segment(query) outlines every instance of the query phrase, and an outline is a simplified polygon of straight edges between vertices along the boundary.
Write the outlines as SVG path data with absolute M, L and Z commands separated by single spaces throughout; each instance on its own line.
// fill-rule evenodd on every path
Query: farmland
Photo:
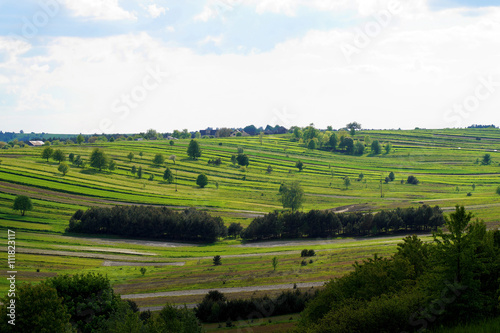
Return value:
M 369 150 L 362 157 L 324 150 L 311 150 L 292 140 L 290 134 L 264 136 L 261 143 L 258 137 L 247 137 L 199 139 L 203 155 L 197 160 L 188 159 L 186 150 L 190 140 L 176 140 L 173 146 L 167 140 L 98 142 L 92 144 L 52 146 L 67 154 L 81 155 L 87 162 L 94 147 L 100 148 L 117 163 L 117 169 L 111 172 L 72 166 L 64 177 L 57 169 L 58 162 L 41 159 L 42 148 L 25 147 L 0 150 L 0 228 L 5 236 L 8 228 L 16 231 L 16 263 L 19 281 L 36 282 L 57 274 L 90 271 L 103 273 L 109 277 L 117 293 L 125 295 L 217 288 L 230 288 L 323 282 L 352 270 L 352 262 L 370 257 L 375 253 L 384 256 L 392 255 L 403 235 L 389 237 L 303 240 L 243 244 L 239 239 L 225 239 L 209 245 L 124 239 L 65 233 L 70 217 L 76 210 L 96 206 L 111 207 L 115 205 L 165 205 L 175 209 L 194 207 L 223 218 L 227 227 L 232 221 L 247 227 L 254 217 L 282 208 L 278 192 L 281 182 L 299 181 L 306 195 L 302 210 L 331 209 L 339 211 L 373 211 L 426 204 L 441 206 L 447 213 L 457 204 L 463 205 L 493 229 L 500 225 L 500 196 L 494 192 L 500 184 L 500 129 L 449 130 L 390 130 L 357 132 L 355 138 L 362 140 L 367 136 L 382 143 L 392 142 L 392 152 L 373 156 Z M 200 301 L 203 296 L 180 295 L 168 297 L 140 297 L 135 300 L 142 307 L 158 306 L 167 302 L 192 303 Z M 24 216 L 12 211 L 12 200 L 21 193 L 32 198 L 34 209 Z M 231 162 L 231 155 L 236 154 L 239 146 L 250 158 L 250 165 L 244 170 Z M 301 266 L 300 251 L 305 248 L 313 249 L 318 253 L 307 265 Z M 167 165 L 177 178 L 175 184 L 167 184 L 162 177 Z M 205 173 L 210 181 L 204 189 L 196 186 L 195 180 L 199 173 Z M 162 153 L 167 159 L 161 167 L 152 165 L 153 156 Z M 141 180 L 130 172 L 132 166 L 142 167 L 144 174 Z M 401 183 L 410 175 L 417 177 L 421 184 L 413 185 Z M 478 163 L 487 152 L 494 162 L 490 166 Z M 211 258 L 216 255 L 222 256 L 222 265 L 213 267 Z M 396 180 L 388 183 L 381 182 L 390 172 L 394 172 Z M 222 164 L 218 166 L 208 164 L 208 159 L 221 158 Z M 277 255 L 280 266 L 274 271 L 270 261 Z M 7 290 L 7 280 L 1 279 L 0 294 Z M 300 159 L 306 167 L 300 172 L 294 165 Z M 347 175 L 353 183 L 346 189 L 343 180 Z M 147 269 L 144 275 L 139 272 L 140 266 Z M 364 176 L 363 181 L 356 181 L 361 172 Z M 134 156 L 131 162 L 126 156 L 132 152 Z M 422 235 L 423 240 L 431 240 L 430 235 Z M 176 154 L 175 163 L 167 158 Z M 270 164 L 273 172 L 266 172 Z

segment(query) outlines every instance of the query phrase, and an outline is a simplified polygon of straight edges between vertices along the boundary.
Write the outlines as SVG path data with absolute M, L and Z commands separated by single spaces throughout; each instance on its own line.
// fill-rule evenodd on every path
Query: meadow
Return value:
M 176 140 L 172 146 L 167 140 L 98 142 L 92 144 L 52 146 L 67 154 L 79 155 L 87 161 L 94 147 L 100 148 L 117 163 L 117 169 L 111 172 L 72 166 L 64 177 L 57 169 L 58 162 L 41 159 L 42 148 L 26 147 L 0 150 L 0 230 L 5 240 L 8 229 L 16 231 L 16 264 L 19 282 L 36 282 L 57 274 L 87 271 L 101 272 L 109 277 L 117 293 L 124 295 L 213 288 L 240 287 L 321 282 L 340 276 L 351 270 L 353 263 L 377 254 L 387 256 L 393 254 L 403 234 L 389 237 L 282 241 L 244 244 L 240 239 L 225 239 L 210 245 L 136 240 L 65 233 L 71 215 L 79 208 L 129 204 L 166 205 L 176 209 L 196 207 L 223 218 L 226 226 L 233 222 L 246 226 L 257 216 L 282 208 L 278 191 L 282 182 L 299 181 L 306 195 L 302 210 L 327 209 L 342 211 L 373 211 L 426 204 L 440 206 L 447 212 L 453 210 L 455 205 L 463 205 L 491 228 L 497 228 L 500 223 L 500 196 L 495 192 L 500 183 L 500 129 L 418 130 L 377 130 L 356 132 L 355 139 L 363 140 L 367 138 L 394 145 L 391 152 L 374 155 L 368 150 L 362 157 L 324 150 L 309 150 L 303 144 L 292 141 L 290 134 L 264 136 L 262 142 L 256 137 L 198 139 L 203 155 L 197 160 L 188 159 L 186 150 L 190 140 Z M 166 302 L 193 303 L 200 301 L 202 296 L 146 297 L 136 299 L 140 307 L 156 306 Z M 19 193 L 32 197 L 34 209 L 23 216 L 11 209 L 13 200 Z M 250 158 L 250 165 L 243 170 L 231 162 L 231 155 L 236 154 L 239 146 Z M 318 254 L 303 266 L 300 251 L 305 248 L 315 250 Z M 167 165 L 177 178 L 175 184 L 168 184 L 161 178 Z M 200 189 L 194 181 L 200 172 L 207 175 L 210 184 Z M 165 155 L 166 163 L 159 167 L 153 165 L 152 158 L 159 153 Z M 143 169 L 144 174 L 141 180 L 129 172 L 134 165 Z M 420 180 L 420 185 L 402 184 L 412 174 Z M 494 162 L 489 166 L 478 163 L 487 152 Z M 213 266 L 212 258 L 215 254 L 222 256 L 222 266 Z M 8 288 L 6 278 L 0 281 L 0 293 L 4 295 Z M 394 172 L 396 180 L 388 183 L 381 182 L 390 172 Z M 208 165 L 208 159 L 222 158 L 221 166 Z M 294 165 L 300 159 L 306 167 L 300 172 Z M 277 256 L 280 264 L 274 272 L 271 262 Z M 348 175 L 353 183 L 346 189 L 343 180 Z M 131 152 L 135 155 L 131 162 L 126 156 Z M 424 240 L 431 241 L 430 235 L 421 235 Z M 364 176 L 363 181 L 356 181 L 361 172 Z M 147 269 L 143 276 L 139 270 L 142 266 Z M 2 260 L 6 260 L 8 254 L 1 252 Z M 167 158 L 176 154 L 175 163 Z M 272 173 L 267 172 L 268 165 L 272 167 Z

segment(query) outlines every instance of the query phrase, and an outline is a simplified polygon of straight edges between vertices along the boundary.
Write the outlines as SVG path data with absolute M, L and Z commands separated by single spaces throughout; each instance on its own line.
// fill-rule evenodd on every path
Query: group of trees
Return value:
M 276 297 L 272 298 L 267 296 L 249 299 L 245 299 L 227 300 L 224 294 L 216 290 L 209 292 L 195 309 L 195 314 L 201 321 L 210 323 L 234 321 L 248 319 L 249 317 L 258 313 L 265 317 L 275 316 L 296 313 L 304 309 L 307 302 L 313 299 L 316 293 L 312 291 L 301 292 L 297 289 L 293 291 L 285 291 Z
M 106 234 L 150 238 L 155 239 L 202 242 L 215 242 L 218 238 L 227 236 L 227 229 L 221 217 L 214 217 L 205 212 L 199 211 L 193 208 L 186 209 L 182 211 L 175 211 L 165 207 L 143 206 L 117 206 L 112 208 L 93 207 L 85 211 L 79 210 L 71 217 L 67 231 L 79 233 Z
M 456 325 L 457 323 L 484 319 L 499 315 L 498 301 L 500 286 L 500 231 L 487 231 L 485 224 L 477 221 L 471 223 L 472 214 L 465 211 L 464 207 L 457 206 L 455 212 L 445 219 L 446 232 L 439 230 L 433 234 L 434 244 L 425 243 L 415 235 L 406 237 L 397 247 L 397 253 L 388 258 L 382 258 L 376 255 L 371 259 L 354 264 L 354 271 L 329 283 L 307 306 L 301 315 L 301 320 L 295 332 L 419 332 L 441 326 Z
M 87 273 L 88 274 L 63 275 L 48 279 L 36 285 L 23 283 L 17 288 L 15 298 L 15 325 L 8 324 L 10 298 L 6 297 L 1 298 L 0 313 L 3 318 L 0 322 L 0 331 L 5 333 L 19 332 L 102 333 L 116 332 L 167 333 L 191 333 L 202 332 L 201 326 L 193 311 L 186 308 L 178 309 L 171 305 L 166 305 L 156 316 L 152 316 L 150 312 L 140 312 L 136 303 L 130 300 L 122 301 L 120 296 L 115 294 L 108 278 L 99 274 Z
M 400 231 L 430 231 L 442 226 L 444 222 L 442 211 L 438 206 L 432 207 L 424 205 L 417 208 L 399 208 L 395 210 L 383 210 L 374 214 L 357 212 L 345 213 L 336 213 L 329 211 L 312 210 L 306 213 L 302 212 L 280 212 L 276 211 L 254 219 L 247 228 L 242 231 L 241 235 L 243 239 L 250 240 L 329 237 L 341 235 L 348 236 L 356 235 L 357 236 L 382 233 L 388 233 Z
M 110 171 L 116 170 L 117 166 L 116 162 L 108 157 L 102 149 L 96 148 L 92 151 L 89 160 L 90 166 L 97 169 L 101 172 L 104 168 Z M 41 157 L 47 160 L 48 163 L 49 157 L 60 163 L 58 169 L 64 176 L 69 170 L 69 166 L 63 162 L 67 161 L 66 154 L 60 149 L 54 149 L 50 146 L 46 146 L 41 153 Z M 76 156 L 72 153 L 69 154 L 69 159 L 72 164 L 77 167 L 81 167 L 85 166 L 85 162 L 80 155 Z

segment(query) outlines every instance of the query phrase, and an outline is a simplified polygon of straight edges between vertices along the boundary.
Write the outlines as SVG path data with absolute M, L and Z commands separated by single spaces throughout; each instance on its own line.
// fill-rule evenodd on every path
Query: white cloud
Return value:
M 202 45 L 205 44 L 213 43 L 215 45 L 219 45 L 222 43 L 223 39 L 223 35 L 218 35 L 220 36 L 208 36 L 206 37 L 198 43 Z
M 134 14 L 127 11 L 120 7 L 118 0 L 61 0 L 64 5 L 71 11 L 74 16 L 98 20 L 136 20 L 137 18 Z
M 205 6 L 202 12 L 194 17 L 194 20 L 197 21 L 201 21 L 206 22 L 211 19 L 216 17 L 218 12 L 209 6 Z
M 148 5 L 146 8 L 149 14 L 152 18 L 157 18 L 162 15 L 166 15 L 165 14 L 168 9 L 168 8 L 161 7 L 156 5 L 157 4 L 151 4 L 153 5 Z

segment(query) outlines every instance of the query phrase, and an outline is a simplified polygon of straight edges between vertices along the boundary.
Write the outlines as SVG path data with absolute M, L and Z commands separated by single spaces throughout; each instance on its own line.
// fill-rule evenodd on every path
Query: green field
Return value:
M 199 160 L 190 160 L 185 152 L 190 140 L 179 140 L 172 146 L 166 141 L 121 141 L 79 145 L 60 145 L 53 148 L 80 155 L 87 161 L 94 147 L 102 148 L 119 166 L 112 172 L 72 167 L 66 177 L 57 171 L 57 162 L 40 158 L 42 148 L 29 147 L 0 150 L 0 230 L 5 240 L 8 229 L 16 231 L 16 267 L 19 281 L 35 282 L 57 274 L 93 271 L 107 274 L 119 294 L 127 294 L 196 289 L 252 286 L 325 281 L 349 271 L 353 262 L 374 255 L 391 255 L 401 237 L 347 240 L 308 240 L 304 243 L 267 242 L 259 246 L 242 246 L 240 240 L 227 239 L 211 245 L 182 244 L 172 247 L 153 242 L 131 242 L 119 239 L 65 234 L 69 219 L 76 210 L 98 205 L 135 204 L 167 205 L 177 209 L 197 207 L 222 217 L 227 225 L 235 221 L 246 227 L 254 217 L 282 208 L 277 190 L 282 182 L 299 181 L 306 194 L 303 210 L 318 209 L 339 209 L 373 211 L 426 204 L 438 205 L 450 212 L 456 204 L 464 205 L 491 228 L 499 227 L 500 196 L 494 192 L 500 184 L 500 129 L 377 131 L 360 131 L 354 136 L 361 140 L 367 136 L 382 143 L 391 142 L 394 148 L 389 154 L 371 155 L 369 151 L 362 156 L 352 156 L 325 150 L 307 150 L 304 145 L 291 141 L 291 135 L 264 136 L 261 144 L 258 137 L 244 137 L 199 140 L 203 153 Z M 22 217 L 11 209 L 13 200 L 20 193 L 33 198 L 34 209 Z M 229 160 L 240 146 L 250 158 L 250 164 L 244 172 Z M 304 248 L 319 250 L 311 264 L 301 266 L 300 251 Z M 177 184 L 164 184 L 162 176 L 167 164 L 177 176 Z M 195 185 L 196 176 L 203 172 L 208 176 L 209 185 L 202 189 Z M 168 160 L 163 167 L 153 167 L 152 160 L 156 153 L 162 153 Z M 129 172 L 133 165 L 142 167 L 145 174 L 140 180 Z M 138 266 L 105 266 L 108 261 L 135 262 Z M 494 162 L 487 166 L 475 163 L 488 152 Z M 419 185 L 401 184 L 411 174 L 421 180 Z M 138 302 L 141 306 L 158 305 L 158 299 L 145 298 Z M 222 256 L 224 265 L 214 267 L 210 258 L 218 254 Z M 397 179 L 387 184 L 380 183 L 392 170 Z M 271 258 L 277 255 L 280 263 L 276 271 L 272 271 Z M 219 157 L 223 160 L 220 166 L 209 165 L 207 160 Z M 183 262 L 185 266 L 160 266 L 162 262 Z M 139 271 L 140 263 L 149 263 L 146 274 L 142 276 Z M 351 178 L 352 184 L 347 190 L 342 182 L 345 175 Z M 294 166 L 298 159 L 306 165 L 302 173 Z M 0 294 L 7 290 L 6 278 L 0 281 Z M 131 152 L 136 155 L 131 163 L 126 156 Z M 171 155 L 178 156 L 175 164 L 167 158 Z M 364 174 L 364 181 L 355 181 L 360 173 Z M 269 164 L 273 170 L 269 175 L 266 171 Z M 7 255 L 2 251 L 2 260 L 6 261 Z M 147 180 L 152 173 L 155 180 Z

